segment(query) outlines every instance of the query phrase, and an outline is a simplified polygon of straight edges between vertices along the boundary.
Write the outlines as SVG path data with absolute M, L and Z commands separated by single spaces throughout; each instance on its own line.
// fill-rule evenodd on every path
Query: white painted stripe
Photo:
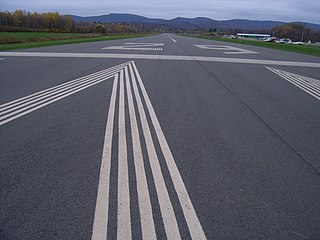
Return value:
M 106 126 L 102 157 L 100 171 L 99 181 L 95 211 L 92 235 L 91 240 L 103 240 L 107 238 L 108 215 L 109 205 L 109 196 L 110 182 L 111 160 L 111 152 L 112 146 L 113 130 L 115 110 L 115 104 L 117 91 L 118 81 L 118 74 L 116 74 L 114 80 L 113 86 L 109 108 Z
M 154 51 L 159 51 L 163 49 L 161 48 L 137 48 L 131 47 L 128 47 L 124 48 L 108 48 L 110 50 L 139 50 Z M 106 48 L 102 48 L 105 49 L 106 49 Z
M 320 87 L 320 79 L 317 79 L 313 78 L 300 75 L 292 73 L 290 73 L 290 75 L 296 77 L 313 85 L 313 86 L 316 85 L 319 89 Z M 286 73 L 288 73 L 287 71 Z
M 170 200 L 169 194 L 165 184 L 164 178 L 162 173 L 159 161 L 155 148 L 146 116 L 137 85 L 135 77 L 131 65 L 129 65 L 130 73 L 131 73 L 134 92 L 136 98 L 144 135 L 151 168 L 157 193 L 158 199 L 166 233 L 168 239 L 174 239 L 176 240 L 181 239 L 176 218 L 171 201 Z
M 303 80 L 303 79 L 289 74 L 289 73 L 282 71 L 278 71 L 280 75 L 281 74 L 282 74 L 289 79 L 293 80 L 294 81 L 300 82 L 301 84 L 305 85 L 309 88 L 316 92 L 316 93 L 320 93 L 320 87 L 317 85 L 313 83 L 306 80 Z
M 171 38 L 173 42 L 177 43 L 175 42 L 177 42 L 175 39 Z
M 132 62 L 132 65 L 136 74 L 137 78 L 139 84 L 144 98 L 153 124 L 160 144 L 161 149 L 164 155 L 167 165 L 171 177 L 183 211 L 192 239 L 207 239 L 204 233 L 201 225 L 191 201 L 181 176 L 177 167 L 170 149 L 164 135 L 152 105 L 141 78 L 136 66 L 134 62 Z M 131 65 L 128 66 L 131 67 Z
M 127 147 L 126 137 L 125 114 L 125 109 L 124 86 L 124 74 L 123 69 L 120 73 L 119 113 L 118 130 L 118 192 L 118 202 L 117 237 L 118 240 L 129 239 L 132 237 L 131 230 L 130 203 L 129 180 L 128 170 Z
M 3 60 L 5 58 L 0 58 L 0 60 Z
M 307 81 L 304 81 L 300 79 L 291 77 L 290 75 L 286 75 L 285 73 L 281 72 L 277 72 L 278 75 L 284 78 L 288 81 L 296 84 L 300 86 L 306 90 L 307 91 L 315 95 L 320 97 L 320 90 L 309 85 Z
M 21 108 L 25 106 L 28 106 L 33 103 L 37 103 L 32 105 L 36 105 L 38 104 L 40 100 L 44 99 L 45 100 L 50 99 L 49 97 L 53 96 L 57 96 L 61 95 L 58 93 L 64 93 L 71 89 L 71 90 L 76 89 L 76 88 L 92 82 L 95 80 L 99 80 L 101 79 L 113 77 L 118 71 L 113 71 L 106 75 L 106 74 L 97 77 L 89 78 L 86 79 L 75 83 L 66 87 L 59 88 L 58 90 L 51 91 L 25 100 L 12 105 L 7 106 L 3 108 L 0 108 L 0 116 L 13 111 L 17 109 Z
M 235 58 L 212 57 L 194 56 L 188 56 L 168 55 L 164 55 L 130 54 L 112 54 L 90 53 L 58 53 L 36 52 L 0 52 L 0 56 L 19 57 L 45 57 L 68 58 L 102 58 L 125 59 L 138 59 L 161 60 L 188 61 L 198 61 L 211 62 L 234 63 L 248 64 L 269 65 L 288 66 L 311 67 L 316 68 L 320 68 L 320 62 L 302 62 L 286 61 L 270 60 Z
M 103 80 L 96 81 L 88 85 L 73 91 L 70 91 L 69 93 L 56 97 L 51 100 L 40 105 L 37 105 L 36 107 L 29 109 L 30 106 L 26 107 L 24 110 L 28 109 L 30 110 L 25 111 L 13 116 L 9 118 L 6 118 L 9 116 L 4 116 L 2 117 L 7 119 L 4 119 L 6 120 L 0 121 L 0 125 L 2 125 L 20 117 L 21 117 L 34 111 L 39 109 L 52 103 L 62 99 L 73 94 L 83 90 L 87 88 L 97 84 L 106 80 L 108 79 L 101 79 Z M 19 111 L 20 112 L 20 108 Z
M 132 50 L 146 50 L 149 51 L 147 50 L 152 51 L 158 51 L 163 49 L 159 48 L 127 48 L 125 49 Z
M 125 68 L 126 82 L 127 95 L 128 99 L 128 103 L 130 118 L 131 131 L 132 139 L 133 151 L 135 168 L 137 187 L 139 208 L 141 223 L 142 234 L 142 238 L 146 240 L 149 239 L 156 239 L 156 235 L 153 217 L 151 204 L 144 165 L 144 161 L 142 151 L 137 121 L 131 89 L 129 76 L 127 68 Z
M 225 54 L 229 55 L 233 55 L 248 54 L 255 54 L 259 52 L 247 51 L 242 51 L 240 52 L 224 52 Z
M 135 45 L 150 46 L 164 46 L 164 43 L 125 43 L 123 44 L 130 45 Z
M 290 82 L 296 86 L 302 89 L 306 92 L 310 94 L 319 99 L 320 97 L 320 95 L 308 87 L 301 83 L 293 80 L 285 79 Z
M 49 88 L 33 94 L 23 97 L 7 103 L 0 105 L 0 107 L 3 111 L 5 109 L 4 107 L 9 105 L 14 106 L 13 104 L 41 95 L 41 94 L 50 92 L 54 90 L 61 89 L 59 88 L 65 87 L 85 79 L 92 77 L 99 76 L 102 74 L 108 73 L 111 71 L 116 70 L 118 71 L 123 67 L 127 65 L 127 63 L 124 63 L 101 71 L 85 76 L 81 77 L 71 81 L 52 87 Z
M 316 94 L 304 85 L 303 85 L 300 83 L 296 81 L 294 81 L 286 77 L 279 72 L 279 70 L 273 68 L 265 67 L 268 69 L 284 79 L 291 83 L 297 87 L 301 89 L 317 99 L 320 100 L 320 96 L 317 94 Z
M 276 69 L 272 69 L 273 72 L 285 79 L 291 82 L 295 82 L 296 83 L 302 87 L 306 88 L 306 89 L 311 91 L 313 93 L 319 96 L 320 96 L 320 88 L 316 85 L 307 81 L 301 79 L 290 75 L 282 71 Z
M 76 90 L 80 89 L 82 90 L 88 87 L 106 80 L 114 76 L 114 74 L 112 75 L 108 75 L 103 78 L 98 78 L 100 79 L 90 81 L 75 87 L 63 92 L 49 97 L 44 99 L 44 100 L 39 101 L 21 108 L 18 108 L 18 110 L 10 112 L 1 116 L 0 119 L 0 121 L 7 118 L 15 115 L 19 113 L 27 110 L 34 107 L 39 106 L 37 105 L 50 101 L 48 100 L 56 99 L 60 99 L 60 96 L 67 96 L 71 95 L 68 93 L 74 93 L 79 92 Z

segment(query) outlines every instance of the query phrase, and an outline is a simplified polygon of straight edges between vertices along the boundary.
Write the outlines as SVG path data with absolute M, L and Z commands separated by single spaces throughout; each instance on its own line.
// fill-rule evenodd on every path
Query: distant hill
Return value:
M 276 21 L 260 21 L 256 20 L 236 19 L 221 21 L 215 20 L 208 18 L 201 17 L 193 18 L 183 18 L 179 17 L 169 20 L 150 18 L 132 14 L 118 14 L 112 13 L 107 15 L 83 17 L 74 15 L 70 15 L 75 22 L 90 22 L 113 23 L 132 23 L 155 24 L 159 24 L 168 26 L 174 28 L 178 28 L 190 30 L 195 29 L 208 29 L 212 28 L 221 29 L 233 29 L 237 28 L 243 30 L 247 30 L 270 29 L 274 27 L 279 26 L 286 24 L 286 22 Z M 320 25 L 311 23 L 300 22 L 296 22 L 314 30 L 320 30 Z
M 161 19 L 154 19 L 136 15 L 132 14 L 118 14 L 110 13 L 112 14 L 97 16 L 92 16 L 84 17 L 73 15 L 68 15 L 74 18 L 72 19 L 76 22 L 93 22 L 112 23 L 119 23 L 117 22 L 124 23 L 157 23 L 163 20 Z

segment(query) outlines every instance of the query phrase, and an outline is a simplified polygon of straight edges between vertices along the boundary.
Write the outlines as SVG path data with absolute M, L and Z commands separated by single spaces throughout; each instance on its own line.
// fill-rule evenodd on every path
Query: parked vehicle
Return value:
M 282 40 L 281 38 L 279 42 L 282 43 L 290 44 L 292 41 L 291 39 L 283 38 Z
M 297 45 L 305 45 L 305 43 L 303 42 L 292 42 L 292 44 Z
M 270 37 L 264 40 L 266 42 L 274 42 L 278 39 L 275 37 Z

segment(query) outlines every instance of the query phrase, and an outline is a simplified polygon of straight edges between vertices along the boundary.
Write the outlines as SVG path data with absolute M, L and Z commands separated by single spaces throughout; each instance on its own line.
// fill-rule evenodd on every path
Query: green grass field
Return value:
M 149 36 L 146 34 L 141 34 L 119 35 L 108 35 L 86 34 L 62 33 L 38 32 L 0 32 L 0 51 L 14 50 L 19 49 L 39 47 L 46 46 L 58 45 L 75 43 L 88 42 L 100 41 L 121 39 L 145 36 Z
M 200 38 L 219 41 L 229 42 L 233 43 L 249 45 L 268 48 L 292 52 L 299 53 L 316 56 L 320 57 L 320 46 L 312 45 L 300 45 L 284 44 L 272 42 L 267 42 L 251 40 L 228 39 L 222 38 L 214 38 L 207 36 L 186 35 L 183 36 L 186 36 Z

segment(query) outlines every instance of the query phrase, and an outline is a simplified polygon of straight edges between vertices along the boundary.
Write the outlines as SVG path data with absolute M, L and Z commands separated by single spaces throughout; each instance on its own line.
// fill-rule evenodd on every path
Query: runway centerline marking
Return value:
M 56 58 L 91 58 L 100 59 L 98 58 L 107 59 L 128 59 L 159 60 L 182 61 L 191 61 L 212 62 L 229 63 L 250 64 L 267 65 L 288 66 L 305 67 L 320 68 L 320 62 L 301 62 L 293 61 L 271 60 L 239 58 L 214 57 L 194 56 L 167 55 L 128 54 L 124 54 L 90 53 L 61 53 L 39 52 L 0 52 L 0 56 L 9 57 L 33 57 Z
M 127 178 L 128 174 L 127 169 L 127 151 L 128 151 L 126 139 L 126 133 L 131 132 L 134 163 L 136 178 L 136 184 L 138 195 L 138 204 L 142 234 L 142 239 L 157 239 L 155 228 L 156 223 L 153 215 L 148 186 L 149 181 L 154 181 L 154 185 L 156 189 L 156 201 L 158 201 L 167 239 L 181 239 L 178 223 L 171 200 L 164 178 L 155 146 L 150 128 L 153 127 L 166 163 L 172 183 L 178 197 L 180 205 L 192 239 L 206 239 L 205 235 L 190 199 L 177 166 L 161 128 L 135 63 L 132 61 L 115 76 L 119 76 L 120 86 L 119 92 L 115 91 L 118 77 L 115 77 L 106 127 L 106 132 L 103 150 L 98 189 L 92 235 L 92 240 L 97 240 L 106 239 L 108 235 L 108 208 L 117 207 L 117 239 L 132 239 L 130 220 L 135 221 L 135 216 L 130 214 L 130 201 L 133 200 L 129 196 L 131 191 L 129 182 L 134 179 Z M 118 163 L 118 182 L 117 186 L 110 186 L 111 166 L 111 161 Z M 114 128 L 118 135 L 118 144 L 117 157 L 111 159 L 111 149 L 114 144 L 112 133 Z M 112 187 L 118 187 L 118 204 L 110 202 L 109 197 L 109 192 Z M 150 163 L 152 177 L 147 179 L 144 167 L 145 160 Z M 115 109 L 118 105 L 119 111 L 119 120 L 117 124 L 113 124 Z M 143 138 L 146 145 L 147 154 L 143 157 L 141 146 L 141 138 Z M 129 116 L 130 126 L 126 126 L 125 121 Z M 119 104 L 115 103 L 117 98 L 114 94 L 119 94 Z M 141 125 L 141 130 L 138 129 L 138 119 Z M 151 120 L 148 120 L 146 114 L 150 115 Z M 129 127 L 131 131 L 126 131 L 125 127 Z M 137 114 L 134 104 L 136 101 L 137 109 Z M 126 108 L 130 109 L 127 114 Z M 126 230 L 123 224 L 127 226 Z M 141 135 L 138 131 L 142 131 Z

